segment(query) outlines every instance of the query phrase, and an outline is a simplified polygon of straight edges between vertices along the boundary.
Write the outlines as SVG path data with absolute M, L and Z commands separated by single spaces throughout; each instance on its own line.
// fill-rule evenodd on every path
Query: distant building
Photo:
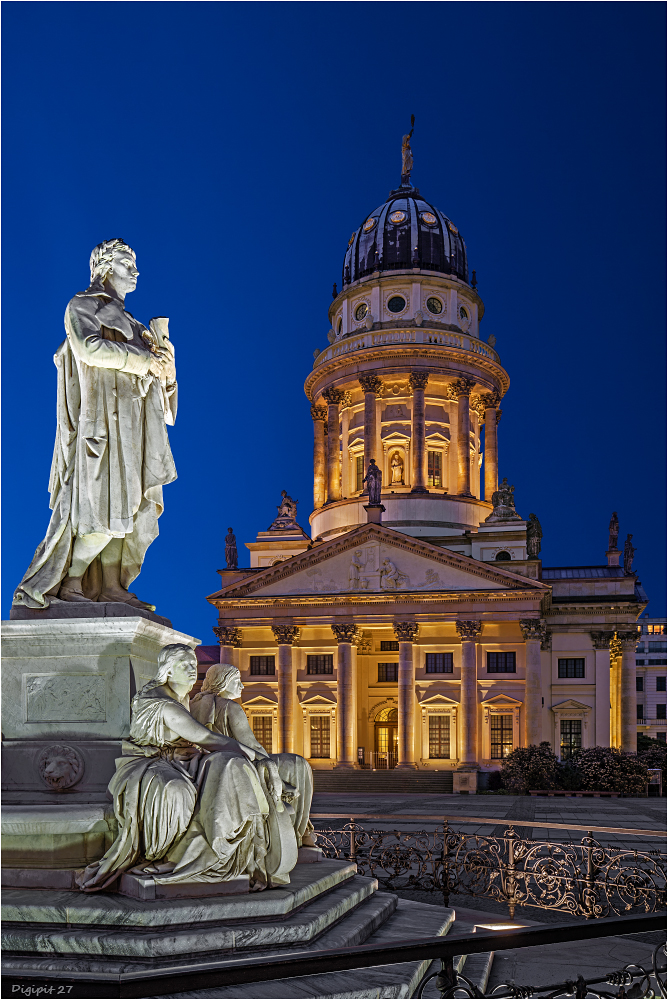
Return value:
M 539 556 L 541 529 L 535 514 L 526 519 L 516 510 L 512 485 L 498 480 L 497 425 L 509 379 L 492 344 L 479 339 L 484 305 L 469 274 L 466 247 L 456 226 L 406 182 L 356 228 L 345 251 L 341 285 L 329 307 L 329 346 L 317 353 L 305 386 L 314 426 L 314 500 L 310 537 L 296 522 L 296 503 L 284 492 L 276 520 L 250 543 L 251 568 L 220 570 L 222 588 L 207 598 L 218 610 L 222 657 L 239 666 L 244 684 L 243 705 L 267 749 L 302 752 L 316 768 L 395 767 L 457 771 L 457 788 L 472 780 L 467 772 L 495 770 L 511 749 L 546 739 L 563 759 L 580 746 L 615 745 L 636 750 L 636 622 L 648 602 L 627 555 L 623 568 L 612 521 L 605 565 L 544 568 Z M 372 458 L 382 473 L 380 503 L 373 497 L 374 481 L 365 480 Z
M 652 618 L 644 616 L 639 620 L 640 632 L 636 650 L 636 679 L 638 731 L 655 739 L 666 740 L 666 687 L 667 643 L 666 618 Z

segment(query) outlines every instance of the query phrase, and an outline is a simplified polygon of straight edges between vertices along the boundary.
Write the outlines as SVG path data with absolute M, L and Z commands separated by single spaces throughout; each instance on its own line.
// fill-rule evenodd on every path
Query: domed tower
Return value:
M 480 340 L 479 330 L 485 307 L 469 277 L 465 242 L 455 225 L 411 184 L 409 172 L 403 173 L 401 186 L 391 192 L 386 202 L 367 215 L 351 237 L 344 256 L 341 292 L 335 290 L 330 309 L 330 346 L 316 356 L 305 387 L 314 423 L 314 510 L 310 518 L 313 538 L 327 540 L 366 522 L 364 477 L 371 458 L 382 468 L 384 525 L 441 544 L 467 531 L 475 531 L 492 510 L 491 499 L 498 482 L 497 439 L 498 405 L 510 382 L 494 348 Z M 484 489 L 481 484 L 483 424 L 485 449 Z

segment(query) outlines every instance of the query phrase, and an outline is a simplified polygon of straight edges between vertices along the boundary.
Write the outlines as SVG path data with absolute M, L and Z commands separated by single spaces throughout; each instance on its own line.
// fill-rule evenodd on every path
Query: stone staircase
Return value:
M 315 952 L 367 943 L 380 944 L 448 933 L 454 920 L 454 910 L 400 899 L 391 893 L 378 892 L 376 880 L 357 875 L 355 866 L 345 861 L 323 860 L 313 864 L 299 864 L 291 874 L 291 885 L 250 894 L 143 901 L 108 893 L 82 894 L 78 892 L 14 889 L 3 892 L 3 972 L 53 977 L 56 988 L 59 978 L 92 974 L 103 979 L 128 971 L 193 973 L 224 962 L 238 963 L 240 958 Z M 166 998 L 248 998 L 411 997 L 429 962 L 410 962 L 396 965 L 225 988 L 161 994 Z
M 451 771 L 412 771 L 382 770 L 378 771 L 364 770 L 344 771 L 315 769 L 313 773 L 314 777 L 314 792 L 387 794 L 447 794 L 453 792 L 453 776 Z

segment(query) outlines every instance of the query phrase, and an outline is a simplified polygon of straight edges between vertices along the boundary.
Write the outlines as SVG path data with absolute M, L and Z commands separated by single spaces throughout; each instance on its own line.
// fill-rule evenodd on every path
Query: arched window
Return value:
M 375 722 L 398 722 L 398 709 L 395 707 L 388 707 L 380 711 L 376 717 Z
M 495 560 L 498 561 L 506 561 L 511 560 L 511 556 L 508 552 L 504 550 L 497 553 Z

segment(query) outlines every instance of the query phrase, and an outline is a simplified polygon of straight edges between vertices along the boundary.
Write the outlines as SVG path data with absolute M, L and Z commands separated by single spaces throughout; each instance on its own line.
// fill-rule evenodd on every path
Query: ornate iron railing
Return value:
M 440 891 L 447 906 L 453 893 L 491 899 L 506 904 L 512 918 L 517 906 L 537 907 L 589 918 L 656 912 L 666 909 L 666 855 L 663 851 L 616 845 L 604 846 L 589 833 L 578 843 L 559 843 L 521 838 L 515 831 L 515 824 L 508 824 L 503 836 L 489 836 L 454 830 L 446 820 L 441 827 L 428 831 L 369 830 L 353 821 L 336 828 L 317 829 L 317 842 L 326 857 L 353 860 L 361 874 L 376 878 L 381 885 L 390 890 L 413 889 Z

